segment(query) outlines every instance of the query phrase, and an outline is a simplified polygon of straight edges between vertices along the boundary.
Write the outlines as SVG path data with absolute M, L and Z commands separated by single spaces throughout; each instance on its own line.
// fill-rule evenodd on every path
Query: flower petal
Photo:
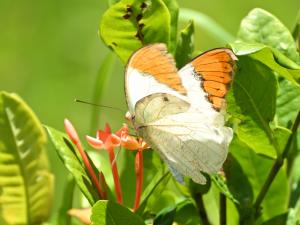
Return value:
M 120 146 L 121 142 L 120 136 L 119 138 L 117 135 L 113 134 L 110 135 L 110 140 L 113 147 L 117 147 Z
M 104 141 L 99 140 L 99 139 L 88 136 L 86 136 L 86 139 L 90 146 L 96 149 L 104 149 L 105 147 L 104 143 L 102 142 Z
M 121 137 L 121 145 L 125 148 L 129 150 L 135 150 L 139 149 L 140 145 L 138 141 L 137 141 L 135 137 L 128 135 L 127 135 L 123 133 Z
M 107 133 L 111 133 L 111 128 L 109 124 L 107 123 L 106 122 L 105 129 L 106 134 Z
M 122 133 L 124 133 L 124 131 L 127 135 L 128 133 L 128 125 L 127 124 L 123 124 L 123 125 L 115 134 L 120 137 L 121 137 Z
M 98 130 L 97 133 L 96 137 L 97 139 L 103 141 L 101 142 L 105 143 L 107 139 L 110 134 L 111 133 L 107 133 L 107 132 L 102 130 Z
M 76 145 L 79 141 L 79 138 L 77 133 L 74 127 L 71 122 L 67 119 L 65 119 L 64 122 L 64 126 L 67 133 L 72 142 Z

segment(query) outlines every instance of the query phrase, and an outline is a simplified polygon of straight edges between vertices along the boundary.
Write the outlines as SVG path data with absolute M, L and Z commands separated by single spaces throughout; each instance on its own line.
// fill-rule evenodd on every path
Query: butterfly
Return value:
M 195 183 L 206 184 L 206 179 L 203 173 L 212 174 L 217 173 L 221 168 L 227 156 L 228 148 L 233 136 L 232 129 L 224 125 L 225 101 L 224 97 L 228 91 L 234 72 L 234 63 L 237 59 L 230 49 L 222 48 L 210 50 L 196 57 L 189 63 L 179 70 L 176 67 L 175 61 L 172 55 L 168 53 L 166 45 L 159 43 L 143 47 L 135 52 L 128 61 L 125 74 L 125 91 L 127 103 L 133 125 L 139 136 L 158 152 L 161 157 L 168 165 L 172 173 L 179 182 L 183 182 L 183 176 L 190 177 Z

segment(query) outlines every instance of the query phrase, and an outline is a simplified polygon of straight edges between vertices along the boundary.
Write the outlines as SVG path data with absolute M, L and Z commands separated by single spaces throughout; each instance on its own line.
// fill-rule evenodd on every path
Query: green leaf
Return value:
M 58 225 L 71 225 L 71 216 L 68 215 L 68 211 L 72 208 L 73 204 L 73 195 L 75 187 L 75 182 L 73 177 L 69 175 L 64 189 L 64 200 L 63 200 L 58 213 L 57 222 Z
M 166 208 L 164 209 L 160 212 L 158 214 L 155 218 L 153 222 L 153 225 L 172 225 L 175 217 L 176 211 L 176 207 L 172 207 L 170 208 Z
M 231 115 L 235 125 L 235 132 L 239 138 L 257 153 L 263 154 L 274 158 L 280 150 L 276 138 L 274 137 L 274 133 L 269 124 L 273 120 L 275 113 L 277 85 L 277 81 L 274 75 L 270 69 L 260 62 L 252 59 L 248 56 L 240 56 L 237 63 L 238 67 L 238 71 L 235 75 L 234 80 L 228 95 L 227 96 L 227 112 Z
M 93 93 L 92 103 L 99 104 L 101 104 L 102 98 L 103 92 L 104 94 L 105 87 L 107 87 L 110 77 L 112 77 L 111 75 L 116 58 L 114 54 L 111 51 L 106 57 L 101 64 L 101 65 L 97 74 L 97 79 L 96 77 Z M 92 112 L 91 120 L 90 133 L 95 133 L 95 132 L 98 128 L 99 117 L 100 115 L 101 107 L 93 107 Z
M 200 27 L 202 32 L 205 32 L 211 35 L 214 39 L 218 40 L 222 43 L 227 43 L 235 41 L 235 37 L 226 30 L 219 24 L 217 22 L 207 15 L 198 11 L 190 9 L 185 8 L 181 8 L 180 10 L 179 19 L 181 21 L 188 21 L 193 20 L 195 24 L 195 25 Z
M 83 162 L 80 156 L 75 147 L 65 134 L 55 129 L 50 127 L 46 127 L 51 140 L 52 141 L 59 156 L 62 161 L 69 172 L 73 175 L 76 182 L 80 189 L 87 199 L 92 206 L 99 198 L 99 197 L 94 188 L 91 180 L 88 175 Z M 89 162 L 92 164 L 92 161 Z
M 281 53 L 277 50 L 260 44 L 252 44 L 241 42 L 229 43 L 229 45 L 237 56 L 248 56 L 255 60 L 260 62 L 266 66 L 271 70 L 277 73 L 284 78 L 290 80 L 294 84 L 299 86 L 300 80 L 300 66 Z
M 169 11 L 170 15 L 170 38 L 169 49 L 168 49 L 170 53 L 174 54 L 175 52 L 177 40 L 177 27 L 178 22 L 179 8 L 178 4 L 176 0 L 163 0 L 164 3 L 167 7 Z
M 35 115 L 29 107 L 19 96 L 5 92 L 0 92 L 0 131 L 1 135 L 0 144 L 0 216 L 1 220 L 8 224 L 17 224 L 21 225 L 34 224 L 40 224 L 46 220 L 50 213 L 53 191 L 53 176 L 49 171 L 48 160 L 43 148 L 46 142 L 46 136 L 41 124 Z
M 193 21 L 189 21 L 188 25 L 180 32 L 180 39 L 176 49 L 176 54 L 175 58 L 176 58 L 177 67 L 180 68 L 182 67 L 192 59 L 192 55 L 194 50 L 194 25 Z
M 203 174 L 207 180 L 205 185 L 202 185 L 194 182 L 192 179 L 185 177 L 185 183 L 188 188 L 189 194 L 193 194 L 191 195 L 198 194 L 204 194 L 208 192 L 211 186 L 211 176 L 210 176 L 207 174 Z M 185 186 L 181 185 L 179 186 L 185 193 L 184 187 L 186 190 Z
M 289 209 L 288 215 L 287 218 L 287 223 L 285 224 L 290 225 L 300 224 L 300 200 L 299 198 L 294 208 Z
M 230 146 L 230 151 L 241 167 L 243 172 L 245 176 L 248 180 L 251 185 L 252 192 L 251 190 L 249 197 L 251 197 L 251 191 L 255 199 L 260 191 L 267 177 L 274 162 L 274 160 L 256 154 L 246 145 L 240 140 L 235 137 Z M 285 167 L 282 167 L 275 178 L 273 182 L 262 203 L 262 219 L 267 220 L 282 213 L 286 212 L 288 204 L 288 180 L 286 174 Z M 229 180 L 232 179 L 238 179 L 238 176 L 228 177 L 228 183 L 239 185 L 238 184 L 241 180 Z M 250 220 L 246 217 L 245 217 L 240 219 Z M 242 185 L 239 190 L 242 191 Z M 232 171 L 232 175 L 235 173 Z M 251 214 L 251 210 L 248 215 Z M 241 205 L 243 203 L 240 201 Z
M 141 218 L 137 215 L 133 213 L 128 209 L 114 202 L 101 200 L 102 201 L 99 201 L 93 206 L 91 219 L 92 223 L 91 225 L 145 225 L 145 224 Z
M 264 10 L 259 8 L 256 8 L 249 12 L 249 14 L 242 20 L 240 28 L 238 34 L 238 38 L 246 42 L 255 42 L 264 44 L 272 47 L 278 50 L 288 57 L 294 61 L 298 63 L 300 62 L 299 54 L 297 51 L 297 47 L 291 34 L 289 31 L 275 16 Z
M 231 153 L 229 153 L 225 163 L 224 166 L 224 170 L 227 180 L 227 185 L 230 192 L 238 202 L 238 203 L 235 204 L 239 212 L 241 218 L 247 217 L 252 211 L 251 209 L 253 201 L 253 191 L 250 183 L 245 173 L 242 168 L 242 166 L 237 160 Z M 231 145 L 233 145 L 234 146 L 237 140 L 236 137 L 233 140 Z M 230 146 L 231 150 L 232 146 Z
M 300 40 L 299 37 L 300 39 L 300 10 L 298 11 L 298 15 L 297 17 L 295 26 L 293 30 L 293 36 L 296 41 L 299 40 Z M 300 47 L 298 44 L 298 48 Z
M 286 80 L 283 80 L 279 82 L 279 90 L 277 98 L 276 107 L 276 114 L 279 125 L 287 127 L 292 124 L 292 123 L 295 119 L 300 108 L 300 87 L 293 85 L 290 81 Z
M 108 0 L 108 1 L 109 6 L 113 6 L 112 5 L 117 3 L 121 0 Z
M 145 189 L 142 194 L 141 199 L 140 205 L 136 213 L 140 215 L 142 214 L 147 204 L 149 198 L 150 198 L 152 194 L 160 185 L 164 184 L 164 186 L 171 176 L 169 172 L 164 169 L 166 168 L 161 168 L 157 173 L 150 183 Z
M 171 21 L 171 17 L 167 7 L 162 0 L 154 0 L 150 1 L 142 0 L 121 0 L 121 1 L 111 6 L 104 14 L 101 21 L 99 33 L 106 45 L 113 49 L 121 59 L 123 63 L 126 63 L 131 54 L 139 48 L 146 44 L 159 42 L 166 43 L 169 48 L 171 30 L 170 25 Z
M 200 220 L 198 212 L 196 207 L 193 203 L 193 202 L 188 199 L 187 199 L 177 204 L 177 208 L 176 213 L 174 220 L 177 224 L 184 225 L 198 225 L 202 224 Z
M 287 220 L 287 213 L 283 213 L 285 214 L 281 214 L 274 217 L 262 223 L 262 225 L 281 225 L 286 224 Z M 291 225 L 293 224 L 294 225 L 298 223 L 293 223 Z

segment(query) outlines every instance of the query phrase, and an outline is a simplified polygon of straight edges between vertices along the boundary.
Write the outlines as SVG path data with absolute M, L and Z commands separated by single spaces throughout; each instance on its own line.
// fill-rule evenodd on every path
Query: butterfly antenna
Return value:
M 109 106 L 105 105 L 92 103 L 85 101 L 77 99 L 74 99 L 75 102 L 86 104 L 99 107 L 111 109 L 116 110 L 123 113 L 127 113 L 125 111 L 120 108 L 114 107 Z

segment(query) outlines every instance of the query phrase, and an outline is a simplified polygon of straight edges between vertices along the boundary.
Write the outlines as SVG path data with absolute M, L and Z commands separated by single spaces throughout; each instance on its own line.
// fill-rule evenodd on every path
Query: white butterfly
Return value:
M 234 61 L 236 58 L 230 50 L 224 48 L 211 50 L 197 57 L 188 64 L 178 71 L 173 58 L 167 51 L 165 44 L 155 44 L 141 48 L 133 54 L 128 63 L 125 76 L 125 88 L 127 101 L 133 124 L 138 133 L 150 146 L 156 150 L 169 166 L 173 174 L 179 181 L 183 182 L 183 175 L 191 178 L 198 183 L 203 184 L 207 181 L 201 172 L 212 174 L 218 172 L 226 158 L 229 145 L 233 135 L 231 128 L 224 126 L 224 112 L 225 102 L 224 97 L 232 78 Z

